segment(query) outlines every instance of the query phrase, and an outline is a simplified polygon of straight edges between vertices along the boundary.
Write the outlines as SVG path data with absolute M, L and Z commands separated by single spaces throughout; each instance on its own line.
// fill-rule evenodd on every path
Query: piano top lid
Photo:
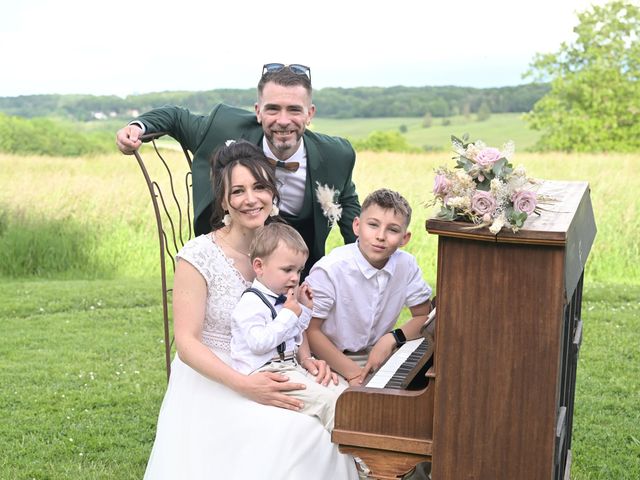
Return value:
M 540 215 L 534 214 L 529 216 L 522 229 L 515 233 L 506 227 L 495 235 L 491 233 L 487 227 L 472 229 L 470 223 L 461 221 L 448 221 L 435 218 L 427 219 L 426 228 L 430 234 L 502 243 L 516 243 L 565 246 L 571 234 L 576 230 L 575 234 L 579 235 L 590 247 L 595 236 L 596 230 L 594 218 L 589 195 L 589 187 L 587 182 L 575 181 L 563 181 L 543 180 L 536 190 L 539 195 L 545 195 L 553 199 L 548 202 L 538 204 L 542 211 Z

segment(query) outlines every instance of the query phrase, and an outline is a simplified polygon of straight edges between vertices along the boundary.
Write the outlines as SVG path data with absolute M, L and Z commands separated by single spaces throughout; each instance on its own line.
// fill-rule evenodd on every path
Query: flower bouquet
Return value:
M 437 217 L 444 220 L 462 220 L 474 223 L 473 228 L 488 227 L 492 234 L 497 234 L 503 227 L 510 228 L 515 233 L 522 227 L 528 216 L 534 213 L 539 214 L 537 194 L 531 189 L 537 182 L 527 177 L 524 167 L 514 168 L 509 162 L 515 151 L 513 142 L 506 143 L 501 150 L 486 146 L 482 141 L 468 142 L 468 134 L 461 139 L 451 136 L 453 149 L 456 153 L 457 164 L 454 171 L 444 167 L 437 168 L 433 192 L 435 196 L 430 205 L 440 204 L 441 208 Z

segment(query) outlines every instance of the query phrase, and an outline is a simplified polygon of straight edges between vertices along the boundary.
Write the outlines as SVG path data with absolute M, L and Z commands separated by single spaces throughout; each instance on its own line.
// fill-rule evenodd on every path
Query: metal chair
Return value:
M 168 382 L 171 371 L 171 352 L 173 344 L 173 336 L 171 332 L 169 306 L 169 296 L 173 289 L 169 285 L 168 274 L 175 272 L 175 256 L 182 246 L 194 236 L 192 212 L 191 179 L 191 170 L 192 160 L 189 151 L 181 145 L 184 159 L 176 161 L 170 151 L 162 153 L 156 142 L 157 139 L 167 134 L 165 133 L 142 135 L 141 139 L 146 142 L 151 141 L 156 155 L 148 155 L 149 160 L 146 164 L 140 152 L 136 150 L 134 153 L 143 175 L 150 195 L 155 215 L 159 245 L 163 316 L 165 360 L 167 378 Z M 168 156 L 172 156 L 172 160 L 167 160 Z

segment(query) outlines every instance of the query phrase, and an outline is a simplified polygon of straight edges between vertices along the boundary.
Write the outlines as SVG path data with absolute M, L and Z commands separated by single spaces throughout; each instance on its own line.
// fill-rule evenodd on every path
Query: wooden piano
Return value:
M 405 368 L 420 378 L 393 380 L 396 386 L 372 385 L 347 389 L 338 399 L 333 439 L 341 451 L 359 456 L 370 468 L 372 478 L 397 478 L 410 471 L 418 462 L 431 461 L 433 480 L 570 480 L 571 441 L 577 359 L 582 337 L 581 303 L 584 266 L 597 233 L 587 183 L 546 181 L 538 192 L 555 198 L 540 216 L 532 215 L 518 234 L 504 229 L 495 236 L 486 229 L 470 230 L 468 223 L 427 220 L 427 232 L 438 235 L 437 314 L 434 343 L 427 342 L 424 355 L 433 355 L 433 366 L 427 369 Z M 417 389 L 404 389 L 410 379 Z

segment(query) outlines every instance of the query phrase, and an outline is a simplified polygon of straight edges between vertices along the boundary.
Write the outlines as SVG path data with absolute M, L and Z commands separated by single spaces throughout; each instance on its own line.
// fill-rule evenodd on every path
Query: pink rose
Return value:
M 511 195 L 511 200 L 515 209 L 525 213 L 528 215 L 532 214 L 538 204 L 538 197 L 535 192 L 533 192 L 530 190 L 521 190 Z
M 496 202 L 493 196 L 488 192 L 478 190 L 473 196 L 471 200 L 471 208 L 473 212 L 480 216 L 489 215 L 493 214 L 496 208 Z
M 491 147 L 487 147 L 478 152 L 475 158 L 475 162 L 483 168 L 491 168 L 496 162 L 502 158 L 502 153 L 498 149 Z
M 449 190 L 451 183 L 449 179 L 447 179 L 445 175 L 439 174 L 435 176 L 434 182 L 433 193 L 437 196 L 443 196 L 447 194 Z
M 537 205 L 537 196 L 535 192 L 528 190 L 520 190 L 512 195 L 511 199 L 513 203 L 516 210 L 527 214 L 528 215 L 534 212 Z

